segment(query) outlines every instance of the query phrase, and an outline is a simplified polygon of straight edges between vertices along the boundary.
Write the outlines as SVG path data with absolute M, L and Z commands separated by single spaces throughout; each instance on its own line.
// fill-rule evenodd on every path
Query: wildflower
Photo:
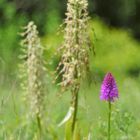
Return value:
M 72 94 L 72 97 L 71 106 L 74 110 L 73 114 L 72 127 L 72 134 L 74 131 L 76 121 L 78 106 L 78 95 L 80 88 L 81 82 L 84 77 L 87 73 L 89 69 L 89 52 L 92 48 L 89 35 L 88 32 L 88 22 L 89 20 L 87 8 L 88 6 L 88 1 L 86 0 L 68 0 L 67 7 L 66 17 L 65 22 L 64 22 L 66 26 L 64 30 L 64 42 L 62 47 L 60 48 L 62 56 L 58 67 L 57 70 L 59 73 L 57 77 L 62 76 L 62 80 L 59 84 L 62 88 L 64 90 L 70 90 Z
M 43 54 L 43 48 L 41 45 L 40 40 L 38 36 L 37 26 L 33 23 L 35 22 L 29 22 L 29 23 L 25 28 L 25 30 L 23 34 L 24 40 L 22 41 L 22 45 L 25 53 L 24 54 L 27 59 L 26 58 L 26 62 L 24 59 L 24 73 L 26 73 L 26 78 L 27 84 L 24 86 L 27 86 L 28 97 L 29 97 L 32 113 L 32 115 L 36 115 L 34 114 L 41 116 L 42 112 L 43 105 L 42 104 L 44 97 L 44 80 L 43 82 L 44 72 L 45 67 L 44 69 Z
M 38 36 L 37 26 L 33 23 L 35 22 L 29 22 L 29 24 L 25 27 L 23 28 L 25 29 L 23 33 L 21 34 L 24 38 L 22 41 L 22 47 L 23 55 L 21 56 L 22 58 L 23 63 L 21 66 L 21 70 L 23 74 L 23 76 L 21 76 L 24 80 L 23 86 L 25 86 L 26 87 L 27 97 L 26 97 L 28 102 L 30 105 L 30 113 L 33 118 L 36 118 L 37 124 L 38 126 L 39 136 L 37 137 L 41 138 L 42 136 L 42 123 L 41 123 L 44 112 L 44 100 L 45 96 L 44 91 L 44 78 L 45 70 L 43 56 L 43 50 L 44 50 L 41 44 L 40 39 Z
M 114 102 L 117 97 L 118 99 L 118 90 L 115 79 L 114 78 L 111 73 L 107 73 L 103 81 L 101 88 L 101 92 L 100 99 L 102 100 L 111 101 L 109 102 Z
M 64 42 L 61 48 L 60 49 L 62 55 L 61 60 L 57 69 L 59 72 L 58 78 L 60 74 L 62 76 L 62 80 L 60 84 L 61 85 L 63 89 L 68 89 L 79 88 L 79 87 L 81 80 L 85 74 L 89 66 L 89 55 L 90 47 L 88 29 L 88 21 L 89 19 L 87 9 L 88 4 L 87 0 L 68 0 L 66 16 L 67 16 L 64 23 L 66 26 L 64 30 Z M 61 70 L 61 71 L 58 70 L 62 69 Z
M 112 106 L 111 102 L 114 102 L 117 97 L 118 99 L 118 90 L 115 79 L 114 78 L 111 73 L 107 73 L 103 81 L 101 88 L 101 93 L 100 98 L 101 100 L 105 100 L 108 101 L 109 108 L 108 117 L 108 140 L 110 140 L 111 136 L 111 110 L 112 112 L 111 107 L 112 109 L 111 105 Z

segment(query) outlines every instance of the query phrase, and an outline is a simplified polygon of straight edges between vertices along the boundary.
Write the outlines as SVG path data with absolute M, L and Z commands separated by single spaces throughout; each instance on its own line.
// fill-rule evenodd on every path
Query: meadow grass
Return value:
M 83 136 L 87 136 L 90 131 L 93 140 L 97 140 L 101 138 L 105 140 L 107 133 L 106 135 L 107 125 L 106 123 L 107 119 L 107 114 L 108 104 L 101 102 L 99 98 L 100 84 L 95 85 L 93 82 L 92 85 L 88 87 L 84 85 L 80 92 L 78 120 L 80 129 Z M 10 93 L 8 89 L 3 89 L 2 92 L 1 100 L 7 101 L 1 107 L 0 111 L 1 117 L 0 116 L 1 123 L 0 140 L 9 139 L 10 136 L 15 138 L 19 135 L 20 139 L 24 140 L 29 139 L 33 136 L 34 130 L 36 130 L 36 124 L 28 122 L 28 117 L 27 119 L 25 115 L 27 110 L 26 106 L 21 98 L 22 92 L 19 92 L 19 90 L 15 89 Z M 131 140 L 138 140 L 139 136 L 139 123 L 140 125 L 139 119 L 140 115 L 138 107 L 140 105 L 139 100 L 139 95 L 140 89 L 137 83 L 137 80 L 131 79 L 125 79 L 119 87 L 119 91 L 120 95 L 119 100 L 114 104 L 112 108 L 113 112 L 117 109 L 122 113 L 132 114 L 134 118 L 128 129 L 129 135 L 132 136 Z M 46 126 L 49 124 L 49 130 L 45 133 L 48 133 L 46 137 L 48 139 L 54 139 L 55 136 L 57 140 L 64 137 L 64 125 L 58 128 L 58 124 L 63 118 L 67 112 L 69 105 L 69 101 L 70 95 L 67 93 L 65 93 L 65 98 L 63 95 L 59 100 L 56 94 L 59 91 L 55 87 L 51 87 L 49 96 L 48 97 L 48 104 L 46 101 L 46 105 L 48 108 L 45 118 L 47 123 L 49 122 Z M 123 139 L 122 137 L 126 135 L 121 130 L 119 131 L 113 126 L 112 139 L 117 140 Z M 129 85 L 126 85 L 126 80 L 132 84 L 134 89 L 128 90 Z M 125 118 L 122 114 L 121 118 L 124 124 L 122 125 L 127 125 L 125 122 Z M 8 100 L 9 94 L 11 94 Z M 31 123 L 31 126 L 27 126 L 30 124 Z M 25 133 L 28 135 L 30 136 L 26 136 Z M 118 82 L 119 86 L 121 84 Z M 117 131 L 117 135 L 116 132 L 114 132 Z M 127 119 L 126 122 L 127 123 Z
M 90 81 L 86 80 L 82 84 L 79 94 L 79 103 L 78 122 L 82 137 L 86 137 L 90 133 L 92 137 L 91 140 L 102 140 L 106 139 L 107 135 L 107 115 L 108 105 L 105 103 L 100 101 L 99 96 L 100 90 L 100 86 L 104 75 L 107 71 L 111 71 L 114 75 L 119 89 L 119 99 L 113 106 L 113 121 L 112 119 L 113 127 L 111 136 L 113 140 L 139 140 L 140 136 L 140 114 L 139 110 L 140 102 L 139 103 L 140 95 L 140 90 L 139 81 L 140 83 L 139 70 L 138 72 L 140 66 L 139 61 L 139 43 L 134 40 L 130 34 L 125 31 L 116 29 L 110 29 L 98 20 L 95 20 L 90 23 L 93 27 L 95 31 L 95 36 L 93 36 L 96 54 L 93 60 L 91 57 L 91 64 Z M 0 124 L 1 128 L 0 133 L 0 140 L 31 140 L 34 136 L 34 132 L 37 128 L 36 122 L 32 121 L 25 115 L 28 110 L 23 98 L 24 93 L 19 86 L 19 78 L 9 79 L 10 82 L 1 84 L 0 90 L 1 94 L 0 99 Z M 48 110 L 44 110 L 45 114 L 45 121 L 44 126 L 46 126 L 45 131 L 44 139 L 51 140 L 62 140 L 64 137 L 64 132 L 65 126 L 58 127 L 58 125 L 64 117 L 67 112 L 69 108 L 70 100 L 70 95 L 67 91 L 62 97 L 56 96 L 60 92 L 59 88 L 51 83 L 52 78 L 48 77 L 47 84 L 49 88 L 48 93 L 45 104 Z M 49 64 L 48 65 L 50 69 L 54 70 L 60 58 L 56 56 L 52 57 L 57 48 L 60 44 L 62 37 L 60 33 L 59 37 L 52 35 L 42 38 L 43 44 L 48 44 L 45 56 L 48 57 Z M 49 42 L 55 42 L 52 44 Z

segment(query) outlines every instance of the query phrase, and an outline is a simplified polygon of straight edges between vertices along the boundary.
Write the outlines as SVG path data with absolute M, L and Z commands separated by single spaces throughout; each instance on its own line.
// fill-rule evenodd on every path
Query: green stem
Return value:
M 74 108 L 73 118 L 72 123 L 72 135 L 74 133 L 77 116 L 78 108 L 78 96 L 79 88 L 79 84 L 76 84 L 72 92 L 72 97 L 73 95 L 72 100 L 72 105 Z M 75 15 L 76 13 L 75 18 L 75 23 L 76 21 L 75 28 L 76 29 L 75 36 L 75 44 L 78 45 L 79 45 L 79 34 L 78 36 L 79 32 L 79 20 L 78 22 L 79 18 L 79 6 L 77 2 L 75 0 L 75 13 L 76 11 Z M 75 70 L 75 79 L 78 79 L 78 75 L 77 68 Z M 78 52 L 76 52 L 76 53 L 75 56 L 76 54 L 76 59 L 78 59 Z
M 110 140 L 111 132 L 110 134 L 111 130 L 111 102 L 109 100 L 109 108 L 108 121 L 108 140 Z
M 72 134 L 74 132 L 76 121 L 77 117 L 76 119 L 77 115 L 78 109 L 78 96 L 79 88 L 78 90 L 76 86 L 73 92 L 73 104 L 74 110 L 72 124 Z
M 38 128 L 38 140 L 41 140 L 42 134 L 41 121 L 41 119 L 39 115 L 37 114 L 36 116 Z

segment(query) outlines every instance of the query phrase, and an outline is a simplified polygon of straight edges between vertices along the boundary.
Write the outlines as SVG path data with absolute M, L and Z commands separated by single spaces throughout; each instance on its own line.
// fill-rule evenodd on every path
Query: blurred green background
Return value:
M 90 86 L 87 88 L 82 87 L 80 96 L 81 100 L 80 105 L 84 111 L 85 104 L 89 104 L 89 110 L 86 116 L 89 121 L 94 121 L 95 123 L 99 115 L 103 117 L 106 112 L 107 106 L 104 108 L 105 103 L 100 102 L 99 99 L 100 85 L 104 75 L 108 71 L 112 72 L 115 77 L 118 84 L 120 95 L 120 99 L 117 104 L 117 107 L 130 112 L 137 118 L 137 122 L 134 126 L 139 128 L 140 124 L 140 119 L 139 121 L 140 113 L 139 109 L 140 103 L 139 101 L 140 97 L 140 28 L 140 0 L 105 0 L 107 1 L 99 0 L 89 0 L 89 15 L 91 16 L 90 25 L 92 31 L 91 36 L 94 46 L 96 54 L 90 58 L 91 65 Z M 58 63 L 59 59 L 58 55 L 54 55 L 61 44 L 63 40 L 63 36 L 61 33 L 57 35 L 59 27 L 62 24 L 65 17 L 66 6 L 67 0 L 0 0 L 0 95 L 1 102 L 0 113 L 0 124 L 4 123 L 3 132 L 7 129 L 8 133 L 12 133 L 14 128 L 15 128 L 20 124 L 24 107 L 20 108 L 19 104 L 22 102 L 21 95 L 21 90 L 19 86 L 18 71 L 18 65 L 20 61 L 19 57 L 20 53 L 20 34 L 22 31 L 21 27 L 25 26 L 31 20 L 35 21 L 39 31 L 42 43 L 46 49 L 45 54 L 45 58 L 48 64 L 47 66 L 49 70 L 54 71 Z M 68 93 L 58 101 L 56 95 L 58 90 L 51 85 L 49 91 L 53 94 L 48 94 L 48 98 L 53 99 L 57 106 L 50 114 L 54 120 L 54 124 L 59 122 L 63 117 L 67 111 L 70 102 Z M 139 140 L 140 134 L 135 133 L 135 137 L 134 140 Z M 48 104 L 50 108 L 55 107 L 55 105 L 51 105 L 51 101 L 49 100 Z M 80 120 L 83 120 L 82 114 Z M 11 118 L 8 117 L 10 113 Z M 64 102 L 65 106 L 62 105 Z
M 42 37 L 48 36 L 50 38 L 55 35 L 57 30 L 65 17 L 66 5 L 67 0 L 31 0 L 33 1 L 25 0 L 0 0 L 0 43 L 1 41 L 0 48 L 0 63 L 1 67 L 0 71 L 1 79 L 8 80 L 12 77 L 15 77 L 17 71 L 16 67 L 16 63 L 12 63 L 18 60 L 19 48 L 19 38 L 18 33 L 21 32 L 21 27 L 27 24 L 28 21 L 34 20 L 38 27 L 39 32 Z M 140 37 L 140 17 L 139 19 L 140 11 L 140 0 L 115 0 L 117 1 L 109 0 L 105 1 L 99 0 L 89 0 L 89 12 L 91 17 L 93 21 L 96 20 L 96 17 L 105 23 L 105 25 L 109 27 L 109 31 L 112 28 L 116 28 L 116 30 L 120 28 L 125 31 L 128 32 L 128 36 L 135 37 L 138 41 Z M 139 73 L 139 64 L 136 63 L 135 67 L 131 67 L 131 69 L 127 69 L 127 73 L 137 76 Z M 121 40 L 118 39 L 122 37 L 116 35 L 116 39 L 115 40 L 119 43 Z M 99 32 L 97 28 L 94 27 L 94 21 L 93 26 L 95 33 Z M 109 48 L 108 50 L 112 47 L 106 44 L 106 49 Z M 102 39 L 105 41 L 107 37 L 103 35 Z M 126 69 L 128 61 L 126 62 L 124 68 L 121 69 Z M 110 44 L 115 45 L 110 38 Z M 118 44 L 116 50 L 120 50 L 119 47 L 120 44 Z M 132 59 L 131 62 L 135 59 L 128 56 L 128 59 Z M 57 42 L 57 39 L 54 39 L 53 43 Z M 123 44 L 128 47 L 128 42 L 126 41 L 127 44 Z M 104 51 L 101 47 L 99 51 Z M 118 52 L 113 51 L 114 53 L 118 54 Z M 3 84 L 3 80 L 1 80 L 1 84 Z M 98 48 L 100 47 L 95 46 Z M 97 38 L 98 41 L 98 35 Z

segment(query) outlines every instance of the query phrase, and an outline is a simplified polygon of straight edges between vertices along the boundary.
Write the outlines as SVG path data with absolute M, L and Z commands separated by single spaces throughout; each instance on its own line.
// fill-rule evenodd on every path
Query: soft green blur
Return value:
M 64 136 L 64 126 L 58 128 L 57 126 L 64 117 L 69 108 L 70 100 L 70 93 L 65 93 L 62 97 L 58 97 L 59 87 L 52 83 L 55 76 L 52 76 L 57 66 L 61 56 L 57 54 L 57 48 L 61 46 L 63 39 L 63 34 L 58 26 L 63 23 L 64 13 L 66 6 L 66 1 L 60 3 L 56 0 L 44 1 L 39 5 L 39 1 L 33 5 L 29 2 L 27 4 L 17 1 L 17 5 L 12 1 L 8 2 L 5 0 L 0 0 L 0 56 L 0 124 L 1 128 L 0 133 L 0 140 L 14 139 L 21 140 L 30 140 L 33 136 L 33 131 L 36 130 L 36 125 L 31 125 L 32 122 L 29 122 L 26 115 L 27 107 L 23 99 L 23 91 L 19 85 L 20 81 L 18 77 L 19 73 L 18 66 L 20 62 L 19 56 L 21 52 L 20 49 L 20 42 L 21 38 L 19 34 L 22 32 L 22 27 L 26 25 L 29 20 L 34 20 L 38 27 L 42 43 L 45 49 L 45 53 L 44 55 L 47 69 L 48 79 L 46 79 L 47 83 L 46 87 L 48 87 L 46 103 L 46 127 L 48 127 L 45 138 L 48 140 L 62 140 Z M 103 22 L 100 17 L 92 13 L 91 14 L 92 16 L 89 27 L 91 35 L 91 39 L 94 45 L 95 53 L 94 52 L 90 54 L 90 63 L 91 69 L 89 77 L 83 83 L 80 93 L 78 118 L 79 122 L 79 126 L 82 136 L 87 136 L 90 131 L 93 140 L 104 140 L 106 137 L 106 125 L 108 109 L 106 102 L 100 101 L 99 96 L 101 83 L 104 76 L 107 72 L 112 72 L 117 82 L 120 96 L 118 101 L 113 104 L 114 118 L 122 123 L 117 126 L 114 120 L 113 136 L 114 140 L 127 140 L 126 135 L 128 133 L 130 140 L 140 140 L 140 113 L 139 109 L 140 103 L 139 101 L 140 97 L 140 42 L 133 37 L 132 33 L 127 30 L 110 26 Z M 90 12 L 92 9 L 92 3 L 90 0 Z M 117 115 L 116 110 L 116 109 L 121 110 Z M 48 1 L 51 6 L 47 5 Z M 36 12 L 33 8 L 38 9 Z M 46 4 L 44 7 L 42 3 Z M 124 127 L 128 127 L 128 130 Z M 40 7 L 42 7 L 42 12 Z M 125 17 L 127 18 L 127 13 Z

